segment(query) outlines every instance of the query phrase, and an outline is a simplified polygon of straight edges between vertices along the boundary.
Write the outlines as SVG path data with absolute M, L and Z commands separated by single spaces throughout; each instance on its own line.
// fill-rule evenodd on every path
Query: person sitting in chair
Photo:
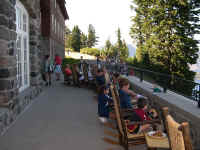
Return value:
M 98 98 L 98 111 L 99 119 L 102 123 L 106 123 L 108 118 L 109 118 L 109 106 L 112 101 L 112 97 L 111 99 L 108 95 L 109 91 L 109 86 L 104 85 L 100 87 Z
M 65 81 L 64 82 L 69 85 L 71 84 L 72 80 L 72 72 L 69 65 L 66 65 L 66 67 L 64 71 L 64 79 Z
M 137 104 L 138 108 L 133 110 L 133 114 L 131 119 L 130 117 L 130 121 L 140 121 L 151 120 L 157 118 L 157 114 L 154 110 L 154 109 L 149 110 L 151 111 L 147 111 L 148 105 L 148 100 L 144 98 L 139 98 Z M 128 131 L 131 133 L 136 133 L 148 131 L 152 130 L 152 125 L 150 124 L 138 125 L 134 125 L 134 123 L 131 125 L 127 125 Z
M 105 84 L 106 80 L 105 82 L 105 77 L 103 69 L 98 69 L 97 72 L 96 78 L 97 86 L 99 86 L 99 87 Z
M 128 88 L 130 87 L 129 80 L 124 78 L 122 79 L 120 79 L 119 86 L 120 86 L 119 93 L 120 101 L 120 105 L 122 109 L 131 109 L 133 108 L 131 100 L 131 97 L 134 97 L 132 98 L 138 99 L 137 94 Z

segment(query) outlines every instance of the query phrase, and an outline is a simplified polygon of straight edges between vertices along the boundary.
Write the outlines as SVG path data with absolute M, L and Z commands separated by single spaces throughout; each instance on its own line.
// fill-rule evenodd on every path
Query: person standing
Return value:
M 55 56 L 54 65 L 55 63 L 55 68 L 56 80 L 59 81 L 60 80 L 61 68 L 62 61 L 61 57 L 57 54 Z
M 53 69 L 52 67 L 51 69 L 50 59 L 49 55 L 47 55 L 45 56 L 44 67 L 45 80 L 46 84 L 44 85 L 49 86 L 51 85 L 51 73 Z
M 97 65 L 98 69 L 101 69 L 101 62 L 99 56 L 97 56 Z

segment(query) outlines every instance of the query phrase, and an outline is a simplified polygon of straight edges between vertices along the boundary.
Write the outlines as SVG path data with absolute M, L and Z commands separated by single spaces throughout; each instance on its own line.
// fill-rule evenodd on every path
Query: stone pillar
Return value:
M 16 39 L 17 35 L 16 32 L 16 27 L 15 20 L 16 22 L 15 5 L 15 0 L 0 0 L 0 106 L 6 106 L 12 101 L 16 99 L 16 96 L 18 92 L 17 86 L 16 73 L 17 75 L 16 56 Z
M 41 31 L 40 26 L 41 22 L 40 15 L 40 0 L 35 0 L 33 1 L 25 1 L 23 2 L 27 9 L 30 17 L 29 19 L 30 43 L 29 42 L 30 50 L 30 86 L 39 86 L 41 82 L 41 66 L 42 68 L 40 53 L 40 35 Z
M 31 18 L 30 21 L 30 76 L 31 74 L 30 82 L 31 86 L 36 86 L 40 85 L 41 81 L 41 68 L 42 66 L 40 54 L 39 44 L 40 28 L 38 26 L 38 19 Z

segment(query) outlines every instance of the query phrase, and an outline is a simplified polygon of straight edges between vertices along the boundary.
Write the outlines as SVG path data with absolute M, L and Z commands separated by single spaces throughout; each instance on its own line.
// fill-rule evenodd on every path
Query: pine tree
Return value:
M 121 59 L 126 60 L 124 59 L 128 58 L 129 54 L 128 48 L 126 43 L 124 39 L 122 42 L 121 37 L 121 32 L 120 28 L 118 28 L 117 33 L 117 43 L 115 45 L 114 52 L 114 56 L 116 56 L 120 58 Z
M 94 29 L 93 25 L 89 24 L 88 33 L 88 38 L 87 45 L 90 49 L 91 48 L 96 45 L 96 43 L 99 41 L 97 39 L 99 38 L 96 36 L 95 27 Z
M 80 52 L 81 44 L 81 31 L 77 25 L 75 26 L 74 27 L 72 31 L 72 35 L 71 46 L 74 51 Z
M 87 40 L 87 35 L 85 35 L 82 31 L 81 36 L 81 48 L 85 48 L 89 46 L 87 44 L 88 38 Z
M 171 76 L 170 86 L 173 88 L 178 89 L 177 85 L 180 86 L 179 81 L 175 80 L 175 76 L 181 77 L 182 79 L 193 80 L 194 78 L 194 72 L 190 71 L 189 64 L 195 64 L 198 56 L 197 54 L 198 50 L 198 41 L 194 39 L 194 35 L 198 33 L 200 28 L 199 23 L 199 12 L 200 2 L 196 0 L 156 0 L 152 1 L 146 0 L 133 0 L 137 6 L 135 8 L 136 12 L 136 16 L 132 18 L 133 24 L 131 30 L 131 36 L 137 39 L 137 53 L 141 59 L 143 55 L 148 54 L 150 62 L 153 64 L 158 64 L 164 68 Z M 187 86 L 183 86 L 183 92 L 191 93 L 192 88 Z
M 126 60 L 124 59 L 128 58 L 129 55 L 129 51 L 125 40 L 123 40 L 122 43 L 122 45 L 120 49 L 120 59 L 122 60 Z
M 71 31 L 66 25 L 65 30 L 65 48 L 71 48 L 71 42 L 72 36 Z

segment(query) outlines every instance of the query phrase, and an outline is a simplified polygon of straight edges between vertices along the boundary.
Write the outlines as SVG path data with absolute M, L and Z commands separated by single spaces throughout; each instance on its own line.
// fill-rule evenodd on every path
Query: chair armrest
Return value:
M 123 113 L 128 112 L 133 112 L 133 109 L 121 109 L 122 114 Z
M 136 125 L 137 124 L 138 125 L 151 124 L 161 123 L 161 120 L 157 119 L 153 120 L 151 120 L 139 121 L 129 122 L 128 125 Z

